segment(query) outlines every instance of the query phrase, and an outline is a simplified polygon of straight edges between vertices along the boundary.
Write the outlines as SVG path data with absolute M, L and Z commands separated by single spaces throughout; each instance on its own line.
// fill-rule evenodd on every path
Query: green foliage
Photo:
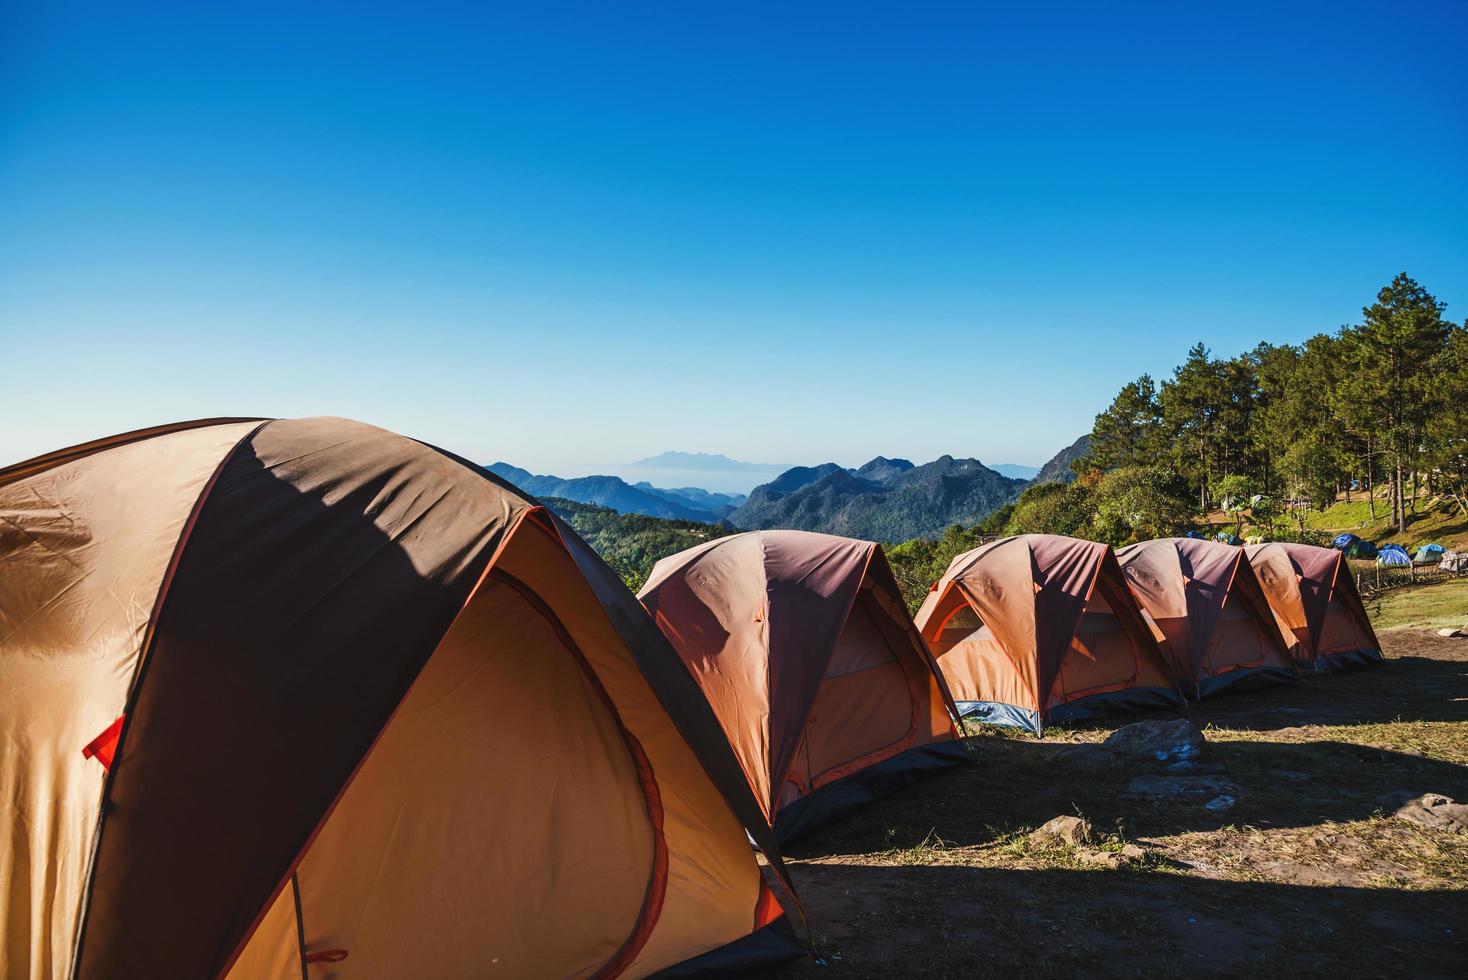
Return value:
M 1393 526 L 1404 529 L 1419 477 L 1451 496 L 1468 516 L 1468 327 L 1443 319 L 1444 305 L 1403 272 L 1379 292 L 1360 324 L 1311 338 L 1300 346 L 1263 344 L 1230 360 L 1216 358 L 1200 343 L 1157 389 L 1147 375 L 1123 387 L 1106 411 L 1097 416 L 1085 463 L 1105 472 L 1135 466 L 1166 470 L 1186 482 L 1200 511 L 1212 503 L 1224 504 L 1242 523 L 1245 509 L 1237 501 L 1263 494 L 1272 505 L 1253 509 L 1253 523 L 1268 526 L 1280 512 L 1293 515 L 1298 530 L 1305 526 L 1307 508 L 1283 503 L 1306 501 L 1317 509 L 1331 505 L 1340 489 L 1355 480 L 1370 488 L 1383 481 L 1390 485 Z M 1048 521 L 1038 504 L 1023 517 L 1028 531 Z M 1073 518 L 1061 517 L 1052 527 L 1075 526 Z M 1377 495 L 1367 496 L 1374 519 Z
M 640 588 L 659 559 L 710 540 L 736 532 L 731 529 L 710 524 L 621 513 L 601 506 L 557 498 L 545 498 L 543 502 L 565 521 L 609 564 L 634 592 Z
M 915 613 L 927 595 L 930 588 L 943 574 L 954 557 L 978 546 L 993 536 L 980 526 L 965 528 L 955 524 L 948 527 L 938 539 L 914 539 L 886 548 L 885 552 L 910 610 Z
M 1027 488 L 1019 497 L 1005 527 L 1005 534 L 1041 533 L 1079 535 L 1089 524 L 1093 510 L 1092 492 L 1095 481 L 1095 476 L 1084 476 L 1069 484 L 1044 484 Z
M 1193 526 L 1193 508 L 1191 498 L 1167 470 L 1156 467 L 1129 466 L 1109 471 L 1097 481 L 1093 493 L 1094 513 L 1085 536 L 1117 546 L 1154 538 L 1174 536 L 1185 532 Z

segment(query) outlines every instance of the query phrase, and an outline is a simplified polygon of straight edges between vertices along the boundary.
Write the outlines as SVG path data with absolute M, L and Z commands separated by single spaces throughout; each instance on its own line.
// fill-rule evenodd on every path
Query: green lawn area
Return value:
M 1403 627 L 1412 627 L 1421 629 L 1460 628 L 1468 625 L 1468 579 L 1457 579 L 1452 581 L 1415 588 L 1404 588 L 1383 593 L 1380 597 L 1367 602 L 1367 609 L 1377 630 L 1385 630 Z
M 1451 548 L 1468 548 L 1468 522 L 1451 502 L 1419 500 L 1419 512 L 1409 516 L 1407 531 L 1401 535 L 1389 529 L 1390 503 L 1378 497 L 1376 508 L 1377 518 L 1372 521 L 1369 504 L 1365 499 L 1357 498 L 1348 503 L 1341 500 L 1323 511 L 1311 512 L 1306 519 L 1307 528 L 1327 533 L 1347 531 L 1367 540 L 1378 543 L 1394 541 L 1414 549 L 1421 544 L 1435 542 Z

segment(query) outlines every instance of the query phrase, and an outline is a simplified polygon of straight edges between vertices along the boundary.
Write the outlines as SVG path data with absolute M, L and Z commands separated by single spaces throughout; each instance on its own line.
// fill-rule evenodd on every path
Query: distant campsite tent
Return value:
M 1414 561 L 1421 563 L 1434 562 L 1439 561 L 1445 550 L 1442 545 L 1434 543 L 1428 543 L 1419 547 L 1414 557 Z
M 1373 542 L 1366 540 L 1358 540 L 1345 552 L 1347 557 L 1370 560 L 1378 556 L 1378 551 L 1376 546 Z
M 956 736 L 950 696 L 908 614 L 881 547 L 871 542 L 801 531 L 756 531 L 718 539 L 658 561 L 640 598 L 703 689 L 780 840 L 787 841 L 923 773 L 968 761 Z
M 1348 533 L 1341 533 L 1335 537 L 1332 543 L 1332 547 L 1345 553 L 1361 540 L 1356 535 Z
M 1246 552 L 1272 609 L 1283 639 L 1298 667 L 1329 669 L 1380 661 L 1380 646 L 1369 621 L 1344 556 L 1336 550 L 1291 543 L 1272 543 L 1246 548 Z
M 1457 573 L 1468 572 L 1468 552 L 1460 552 L 1453 550 L 1446 550 L 1442 555 L 1439 566 L 1442 571 Z
M 1109 712 L 1173 706 L 1183 701 L 1109 546 L 1056 535 L 1022 535 L 996 541 L 955 557 L 920 609 L 916 619 L 965 717 L 1042 732 L 1044 725 L 1081 720 Z
M 296 978 L 310 976 L 643 975 L 690 962 L 752 965 L 786 927 L 747 842 L 775 847 L 718 726 L 680 663 L 617 577 L 558 518 L 479 468 L 425 444 L 356 422 L 322 418 L 274 421 L 219 419 L 156 427 L 53 453 L 0 471 L 0 740 L 4 745 L 0 976 Z
M 1117 559 L 1159 643 L 1179 688 L 1196 698 L 1207 697 L 1227 689 L 1297 679 L 1297 675 L 1273 621 L 1273 615 L 1243 550 L 1219 543 L 1171 537 L 1132 545 L 1117 551 Z
M 1412 563 L 1411 557 L 1403 545 L 1389 544 L 1384 546 L 1378 551 L 1377 564 L 1383 567 L 1409 567 Z

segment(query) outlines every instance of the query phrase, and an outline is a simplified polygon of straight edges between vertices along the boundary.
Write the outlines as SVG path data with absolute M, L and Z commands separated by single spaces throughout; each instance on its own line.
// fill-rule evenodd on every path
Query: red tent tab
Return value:
M 106 770 L 110 769 L 116 751 L 125 717 L 123 713 L 91 742 L 81 750 L 85 758 L 96 758 Z

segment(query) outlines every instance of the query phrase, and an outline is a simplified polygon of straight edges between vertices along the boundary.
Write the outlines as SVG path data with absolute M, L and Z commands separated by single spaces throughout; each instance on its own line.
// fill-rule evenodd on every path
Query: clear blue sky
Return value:
M 485 458 L 568 475 L 677 448 L 763 461 L 858 463 L 875 454 L 1038 463 L 1086 429 L 1119 385 L 1145 371 L 1165 375 L 1195 340 L 1230 354 L 1263 339 L 1291 342 L 1355 319 L 1376 289 L 1403 268 L 1468 317 L 1468 3 L 920 4 L 529 4 L 519 13 L 456 5 L 112 3 L 12 0 L 0 12 L 0 463 L 141 424 L 216 414 L 344 414 Z

